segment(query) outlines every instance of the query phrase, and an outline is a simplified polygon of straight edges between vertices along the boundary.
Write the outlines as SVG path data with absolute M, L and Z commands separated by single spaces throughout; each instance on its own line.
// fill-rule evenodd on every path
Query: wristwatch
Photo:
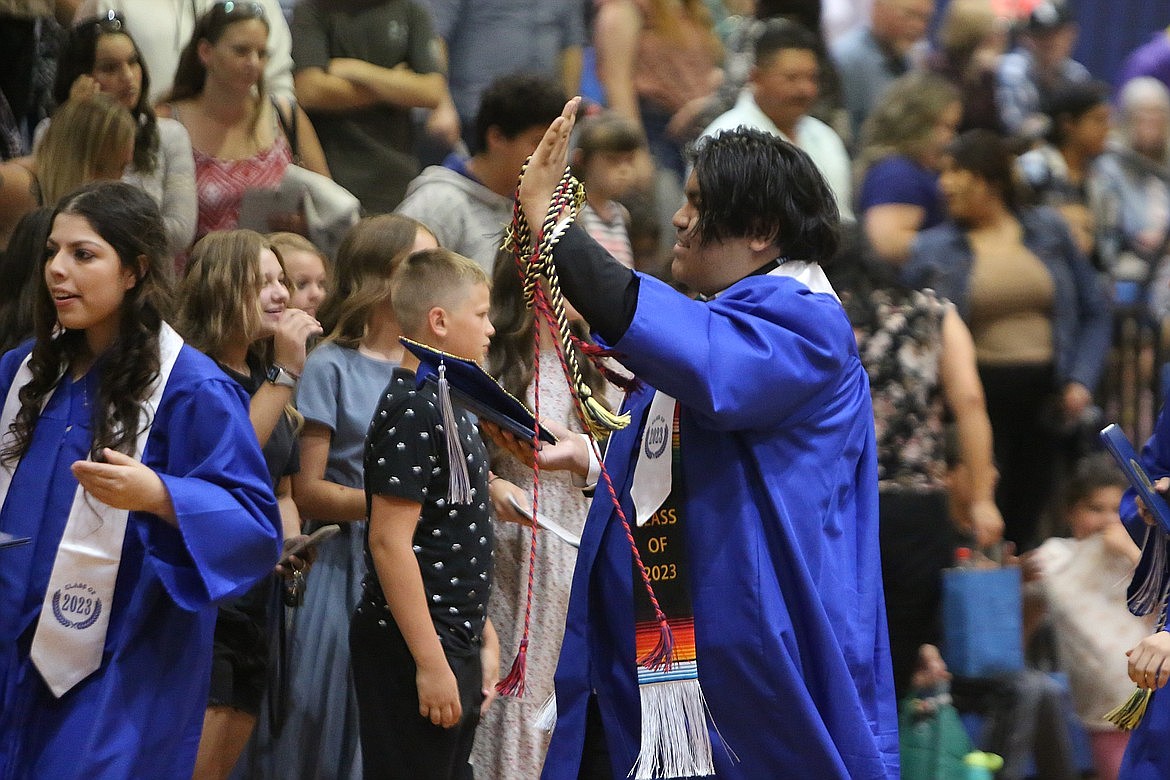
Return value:
M 266 380 L 275 385 L 282 387 L 295 388 L 297 384 L 298 378 L 294 374 L 283 367 L 278 365 L 272 365 L 268 370 L 266 374 Z

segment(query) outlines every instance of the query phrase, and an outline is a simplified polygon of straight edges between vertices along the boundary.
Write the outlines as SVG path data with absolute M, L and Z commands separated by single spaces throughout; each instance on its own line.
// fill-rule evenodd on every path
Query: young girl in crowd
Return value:
M 295 384 L 304 367 L 307 339 L 321 330 L 316 320 L 304 311 L 286 308 L 289 298 L 280 257 L 267 239 L 251 230 L 210 233 L 196 245 L 179 292 L 178 328 L 191 344 L 215 360 L 223 371 L 249 393 L 252 423 L 261 446 L 281 512 L 284 539 L 289 540 L 300 535 L 300 518 L 291 496 L 291 476 L 300 465 L 296 437 L 301 417 L 289 406 Z M 277 581 L 271 576 L 243 596 L 220 607 L 216 628 L 210 694 L 195 774 L 199 778 L 227 778 L 254 727 L 268 679 L 270 638 Z
M 307 116 L 296 106 L 280 107 L 297 129 L 298 149 L 292 149 L 284 134 L 274 104 L 266 97 L 263 80 L 270 25 L 257 3 L 219 2 L 202 16 L 181 55 L 169 101 L 159 107 L 159 115 L 175 118 L 188 130 L 194 153 L 198 206 L 197 239 L 210 232 L 237 227 L 243 195 L 248 189 L 271 189 L 279 185 L 295 156 L 309 170 L 328 176 L 324 155 Z
M 287 232 L 278 232 L 269 235 L 269 240 L 282 259 L 286 275 L 285 281 L 289 294 L 288 307 L 302 310 L 315 317 L 326 296 L 328 287 L 328 258 L 312 242 L 299 234 Z
M 633 251 L 628 233 L 630 214 L 618 200 L 629 195 L 636 185 L 638 151 L 645 149 L 645 141 L 640 129 L 633 120 L 612 113 L 586 119 L 580 126 L 572 162 L 574 174 L 587 188 L 587 201 L 579 215 L 582 226 L 612 256 L 630 268 L 634 267 Z
M 341 523 L 342 532 L 319 546 L 304 603 L 295 614 L 289 676 L 294 682 L 282 736 L 271 745 L 273 777 L 358 778 L 362 776 L 356 703 L 350 674 L 348 636 L 350 615 L 359 600 L 365 567 L 363 553 L 366 507 L 362 473 L 365 436 L 376 405 L 402 355 L 400 333 L 390 305 L 390 276 L 398 261 L 412 250 L 438 246 L 432 234 L 419 223 L 402 215 L 383 215 L 362 220 L 348 233 L 339 250 L 330 295 L 319 314 L 329 336 L 310 354 L 297 390 L 296 403 L 306 422 L 300 436 L 301 468 L 293 480 L 294 496 L 306 520 Z M 267 750 L 261 734 L 256 748 Z
M 1126 607 L 1126 587 L 1140 553 L 1120 521 L 1119 507 L 1127 482 L 1107 454 L 1098 454 L 1081 460 L 1069 485 L 1065 502 L 1065 517 L 1073 538 L 1051 538 L 1025 557 L 1025 575 L 1035 583 L 1030 591 L 1047 610 L 1054 630 L 1060 668 L 1067 671 L 1075 710 L 1088 733 L 1098 780 L 1116 780 L 1129 735 L 1104 719 L 1103 715 L 1126 700 L 1133 691 L 1124 660 L 1126 651 L 1138 644 L 1152 629 L 1151 619 L 1135 617 Z
M 156 117 L 150 101 L 150 76 L 137 45 L 129 33 L 121 16 L 113 12 L 81 22 L 70 30 L 60 53 L 53 96 L 59 105 L 72 97 L 86 97 L 96 93 L 107 94 L 130 112 L 136 123 L 133 159 L 123 176 L 124 180 L 142 187 L 159 203 L 166 228 L 170 251 L 175 252 L 188 248 L 195 234 L 197 211 L 194 163 L 190 140 L 184 127 L 173 119 Z
M 189 777 L 203 723 L 216 602 L 241 594 L 272 570 L 279 552 L 280 520 L 266 468 L 248 419 L 245 393 L 209 359 L 185 344 L 165 321 L 171 301 L 165 229 L 156 203 L 137 187 L 119 182 L 91 185 L 66 196 L 56 209 L 43 263 L 43 283 L 35 304 L 35 339 L 0 359 L 0 390 L 6 398 L 0 422 L 0 531 L 32 541 L 0 552 L 0 777 L 86 778 L 114 774 L 129 777 Z
M 539 777 L 550 734 L 538 724 L 540 707 L 553 692 L 553 676 L 559 655 L 577 549 L 551 534 L 538 535 L 534 598 L 526 671 L 526 691 L 524 697 L 502 697 L 484 714 L 477 731 L 472 760 L 479 777 Z M 535 323 L 532 310 L 525 305 L 519 273 L 511 253 L 502 251 L 497 257 L 492 280 L 490 318 L 496 329 L 488 356 L 488 369 L 512 395 L 533 406 L 536 364 L 534 350 Z M 493 589 L 487 612 L 498 634 L 504 675 L 522 638 L 526 600 L 531 528 L 503 521 L 494 525 L 494 550 Z M 582 432 L 573 397 L 556 352 L 556 340 L 545 322 L 540 322 L 541 419 L 574 432 Z M 538 510 L 579 536 L 591 501 L 568 471 L 542 471 Z M 532 483 L 532 469 L 498 447 L 492 450 L 492 472 L 528 492 Z M 619 395 L 587 358 L 577 358 L 595 397 L 616 409 Z M 566 311 L 578 336 L 586 332 L 578 314 L 569 306 Z

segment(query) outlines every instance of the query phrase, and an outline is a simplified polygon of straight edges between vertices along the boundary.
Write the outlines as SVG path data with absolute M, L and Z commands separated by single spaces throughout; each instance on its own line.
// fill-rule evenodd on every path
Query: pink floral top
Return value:
M 232 160 L 223 160 L 194 149 L 195 173 L 198 202 L 198 218 L 196 232 L 196 240 L 212 231 L 233 229 L 237 226 L 244 192 L 250 189 L 274 189 L 278 187 L 292 158 L 291 149 L 283 134 L 278 133 L 275 142 L 268 148 L 248 158 Z

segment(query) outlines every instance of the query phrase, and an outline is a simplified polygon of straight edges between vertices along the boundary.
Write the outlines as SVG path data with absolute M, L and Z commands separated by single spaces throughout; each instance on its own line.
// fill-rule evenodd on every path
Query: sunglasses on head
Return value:
M 95 35 L 99 32 L 110 33 L 126 33 L 124 19 L 118 12 L 111 10 L 105 14 L 82 22 L 75 27 L 76 34 L 84 34 Z
M 220 2 L 213 6 L 213 12 L 218 13 L 225 17 L 236 16 L 242 16 L 248 18 L 265 18 L 266 15 L 264 7 L 258 2 L 235 2 L 235 0 L 228 0 L 225 2 Z

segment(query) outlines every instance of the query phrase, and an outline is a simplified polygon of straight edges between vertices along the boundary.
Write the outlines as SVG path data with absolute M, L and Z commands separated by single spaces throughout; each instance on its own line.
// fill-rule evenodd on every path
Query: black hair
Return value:
M 946 152 L 956 168 L 973 173 L 988 183 L 1000 196 L 1009 210 L 1015 211 L 1021 205 L 1015 173 L 1015 152 L 1011 141 L 990 130 L 980 128 L 967 131 L 957 136 L 947 148 Z
M 133 269 L 138 282 L 124 294 L 118 333 L 101 361 L 98 397 L 92 405 L 93 453 L 108 447 L 132 454 L 138 437 L 140 404 L 149 396 L 150 385 L 160 368 L 159 333 L 164 321 L 171 313 L 171 279 L 172 259 L 167 253 L 167 238 L 160 210 L 153 198 L 138 187 L 122 182 L 89 183 L 62 198 L 52 213 L 52 221 L 62 214 L 83 217 L 98 235 L 112 247 L 124 268 Z M 28 365 L 33 376 L 20 392 L 21 406 L 11 429 L 13 437 L 0 453 L 0 461 L 11 462 L 26 453 L 44 402 L 64 371 L 87 352 L 84 330 L 59 331 L 56 311 L 42 274 L 49 257 L 47 252 L 41 255 L 39 287 L 34 306 L 35 342 Z
M 1087 499 L 1100 489 L 1114 487 L 1125 489 L 1128 485 L 1126 478 L 1107 453 L 1098 452 L 1086 456 L 1080 460 L 1066 486 L 1063 498 L 1063 505 L 1066 513 L 1072 510 L 1078 503 Z
M 774 18 L 763 23 L 763 27 L 754 40 L 754 62 L 758 65 L 764 64 L 781 51 L 794 49 L 808 51 L 819 57 L 822 47 L 816 35 L 800 24 L 785 18 Z
M 789 19 L 820 36 L 822 27 L 822 5 L 820 0 L 757 0 L 756 4 L 755 15 L 757 19 L 769 19 L 775 17 L 781 17 Z
M 98 40 L 107 35 L 124 35 L 131 42 L 141 70 L 141 84 L 137 102 L 130 110 L 136 125 L 133 160 L 135 170 L 146 175 L 156 170 L 159 139 L 156 115 L 150 101 L 150 79 L 148 67 L 135 40 L 130 34 L 121 16 L 113 12 L 84 21 L 64 33 L 59 53 L 53 91 L 53 99 L 59 106 L 69 99 L 72 86 L 79 76 L 92 73 L 95 67 Z
M 26 214 L 16 225 L 6 248 L 0 256 L 0 277 L 4 282 L 0 287 L 0 353 L 10 350 L 34 334 L 33 311 L 37 295 L 42 289 L 42 260 L 45 255 L 47 238 L 50 232 L 53 208 L 43 207 Z
M 805 152 L 776 136 L 742 126 L 699 141 L 690 152 L 699 188 L 697 236 L 705 244 L 732 238 L 756 238 L 774 241 L 786 258 L 827 262 L 836 254 L 839 242 L 839 212 L 835 197 L 818 169 Z
M 1066 141 L 1063 125 L 1064 121 L 1076 121 L 1095 108 L 1109 103 L 1110 95 L 1110 86 L 1098 80 L 1068 84 L 1048 94 L 1042 102 L 1042 110 L 1051 120 L 1045 139 L 1053 145 L 1059 147 Z
M 475 122 L 474 153 L 486 151 L 488 129 L 495 126 L 506 139 L 513 139 L 533 127 L 546 127 L 561 114 L 567 99 L 561 86 L 551 79 L 534 74 L 521 72 L 501 77 L 493 82 L 482 94 Z

